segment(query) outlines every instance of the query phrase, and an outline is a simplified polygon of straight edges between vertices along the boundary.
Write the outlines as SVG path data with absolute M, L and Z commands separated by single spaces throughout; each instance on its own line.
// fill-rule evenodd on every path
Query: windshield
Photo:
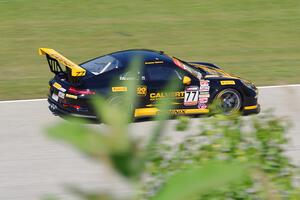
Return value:
M 194 63 L 190 63 L 190 67 L 191 66 L 205 73 L 205 75 L 209 75 L 224 76 L 231 76 L 225 72 L 224 71 L 220 69 L 214 68 L 200 64 Z
M 194 69 L 195 68 L 186 62 L 179 59 L 175 57 L 173 57 L 173 61 L 177 66 L 190 73 L 199 79 L 203 78 L 202 77 L 202 76 L 201 72 L 198 71 Z
M 206 71 L 208 75 L 212 75 L 223 76 L 230 76 L 228 74 L 223 71 L 222 70 L 213 68 L 213 69 L 207 67 L 206 69 L 202 69 Z
M 107 56 L 100 57 L 82 64 L 80 65 L 84 68 L 95 75 L 98 75 L 111 70 L 116 69 L 120 67 L 120 62 L 115 58 L 109 55 L 105 55 Z

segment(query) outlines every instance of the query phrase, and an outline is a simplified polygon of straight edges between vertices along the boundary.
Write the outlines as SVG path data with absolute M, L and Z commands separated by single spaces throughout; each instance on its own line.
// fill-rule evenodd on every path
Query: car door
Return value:
M 160 65 L 154 64 L 156 65 L 149 65 L 145 66 L 144 74 L 145 78 L 143 82 L 144 88 L 145 86 L 147 90 L 147 94 L 144 98 L 145 106 L 150 107 L 155 105 L 159 99 L 164 98 L 169 98 L 176 108 L 183 108 L 187 107 L 184 103 L 185 97 L 185 91 L 186 87 L 189 87 L 194 85 L 197 86 L 199 85 L 199 80 L 187 72 L 181 69 L 175 65 L 170 65 L 164 64 Z M 183 84 L 184 77 L 190 77 L 190 85 L 188 86 Z M 175 85 L 171 86 L 171 88 L 169 84 L 172 78 L 176 79 L 175 80 Z M 197 98 L 195 93 L 194 99 L 198 102 Z M 188 107 L 196 106 L 195 104 L 193 105 L 189 105 Z M 167 91 L 165 90 L 168 85 Z

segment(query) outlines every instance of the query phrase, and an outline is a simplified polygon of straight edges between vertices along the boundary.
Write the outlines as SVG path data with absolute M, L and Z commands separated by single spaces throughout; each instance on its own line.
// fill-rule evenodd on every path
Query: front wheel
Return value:
M 230 115 L 238 112 L 241 110 L 242 102 L 241 96 L 239 92 L 238 91 L 234 89 L 229 88 L 223 90 L 217 94 L 214 100 L 214 105 L 218 112 L 222 113 L 226 115 Z

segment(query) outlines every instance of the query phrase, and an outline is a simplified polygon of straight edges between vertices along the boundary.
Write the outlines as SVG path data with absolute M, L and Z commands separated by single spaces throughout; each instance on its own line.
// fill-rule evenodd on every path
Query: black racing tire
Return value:
M 213 103 L 213 105 L 217 112 L 226 115 L 230 115 L 235 114 L 241 111 L 242 105 L 242 99 L 241 94 L 236 90 L 231 88 L 227 88 L 225 89 L 220 91 L 215 97 Z
M 116 95 L 109 97 L 107 100 L 108 104 L 112 106 L 117 105 L 123 104 L 122 103 L 122 96 L 120 95 Z
M 107 100 L 108 104 L 112 106 L 116 105 L 120 105 L 124 104 L 124 96 L 122 95 L 116 95 L 109 97 Z M 132 118 L 135 118 L 133 117 L 134 115 L 134 106 L 131 104 L 129 105 L 130 111 L 132 114 Z

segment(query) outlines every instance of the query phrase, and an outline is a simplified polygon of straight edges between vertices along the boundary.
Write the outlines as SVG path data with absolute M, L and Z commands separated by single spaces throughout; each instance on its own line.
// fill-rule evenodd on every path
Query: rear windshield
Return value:
M 111 70 L 116 69 L 120 67 L 120 62 L 115 58 L 109 55 L 105 55 L 107 56 L 100 57 L 82 64 L 80 65 L 88 71 L 94 74 L 94 75 L 98 75 Z

